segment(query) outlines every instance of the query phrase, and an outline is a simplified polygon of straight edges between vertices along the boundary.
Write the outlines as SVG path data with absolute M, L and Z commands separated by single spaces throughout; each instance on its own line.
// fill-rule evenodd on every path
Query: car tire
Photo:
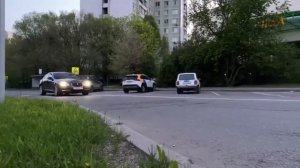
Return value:
M 104 89 L 103 85 L 101 86 L 100 87 L 99 91 L 104 91 Z
M 151 90 L 151 91 L 155 91 L 156 89 L 156 85 L 154 83 L 153 86 Z
M 61 96 L 61 92 L 56 84 L 54 90 L 54 95 L 57 96 Z
M 88 95 L 90 93 L 86 91 L 81 93 L 83 94 L 81 95 Z
M 143 93 L 147 91 L 147 88 L 145 84 L 142 84 L 140 91 L 142 93 Z
M 46 95 L 46 91 L 44 90 L 42 85 L 39 87 L 40 91 L 40 95 Z
M 200 88 L 198 86 L 195 91 L 197 95 L 198 94 L 200 93 Z
M 182 90 L 181 89 L 177 89 L 177 94 L 182 94 Z
M 95 92 L 96 90 L 96 88 L 95 90 L 93 84 L 90 89 L 91 92 Z
M 123 89 L 124 93 L 129 93 L 129 90 L 127 89 Z

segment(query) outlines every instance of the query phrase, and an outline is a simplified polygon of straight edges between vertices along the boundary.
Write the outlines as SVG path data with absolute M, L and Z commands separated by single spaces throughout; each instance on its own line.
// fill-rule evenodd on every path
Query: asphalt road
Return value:
M 300 92 L 224 92 L 204 91 L 200 94 L 188 94 L 178 95 L 172 91 L 164 91 L 145 93 L 135 93 L 125 94 L 120 91 L 105 91 L 91 94 L 87 96 L 65 96 L 56 98 L 50 95 L 43 97 L 47 98 L 70 101 L 75 101 L 82 105 L 101 112 L 116 120 L 118 120 L 140 133 L 160 143 L 189 158 L 196 164 L 208 168 L 300 168 Z M 8 91 L 7 95 L 26 97 L 36 97 L 40 98 L 37 91 Z

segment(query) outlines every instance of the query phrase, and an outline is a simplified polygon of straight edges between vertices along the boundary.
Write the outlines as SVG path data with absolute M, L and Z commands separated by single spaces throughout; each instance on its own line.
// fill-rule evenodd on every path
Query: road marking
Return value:
M 264 93 L 260 92 L 251 92 L 254 94 L 268 96 L 281 97 L 285 97 L 285 96 L 273 94 Z
M 221 95 L 215 92 L 211 91 L 211 93 L 215 94 L 217 96 L 221 96 Z
M 100 97 L 119 97 L 142 98 L 153 98 L 170 99 L 183 99 L 200 100 L 216 100 L 233 101 L 259 101 L 276 102 L 300 102 L 300 100 L 286 99 L 258 99 L 250 98 L 252 99 L 244 98 L 213 98 L 195 97 L 191 97 L 185 96 L 187 97 L 178 96 L 180 97 L 162 96 L 149 96 L 143 95 L 145 96 L 137 95 L 112 95 L 106 94 L 108 95 L 97 95 Z

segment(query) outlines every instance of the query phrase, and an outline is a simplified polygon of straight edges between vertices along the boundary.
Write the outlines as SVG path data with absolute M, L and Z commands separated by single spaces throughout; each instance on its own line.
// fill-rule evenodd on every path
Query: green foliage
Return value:
M 294 60 L 288 56 L 288 50 L 283 49 L 285 45 L 277 38 L 280 25 L 266 26 L 264 24 L 270 20 L 277 20 L 281 17 L 278 13 L 286 11 L 286 4 L 281 4 L 275 0 L 256 0 L 258 1 L 246 0 L 218 1 L 219 0 L 203 0 L 202 2 L 194 1 L 191 6 L 192 11 L 189 17 L 194 26 L 192 37 L 189 45 L 183 47 L 187 52 L 183 53 L 180 60 L 182 61 L 184 71 L 190 70 L 197 71 L 206 79 L 207 83 L 212 83 L 224 85 L 234 85 L 239 84 L 250 76 L 246 74 L 253 74 L 252 68 L 259 67 L 265 70 L 275 66 L 276 61 L 270 62 L 270 56 L 279 59 L 278 52 L 279 50 L 282 57 Z M 277 7 L 275 12 L 271 13 L 267 10 L 273 5 Z M 188 48 L 192 46 L 194 52 L 189 52 Z M 211 4 L 215 4 L 215 8 L 211 8 Z M 217 77 L 216 79 L 209 77 L 213 75 Z
M 170 55 L 168 55 L 164 57 L 162 62 L 158 78 L 158 85 L 161 87 L 173 87 L 175 84 L 176 79 L 178 71 L 178 67 L 174 64 L 178 61 L 176 61 L 177 58 Z
M 114 62 L 113 69 L 118 75 L 124 75 L 130 73 L 144 73 L 152 77 L 157 75 L 157 67 L 159 55 L 158 55 L 160 48 L 160 41 L 159 32 L 155 23 L 153 17 L 147 16 L 144 20 L 137 16 L 133 16 L 130 18 L 124 18 L 121 21 L 123 35 L 118 43 L 118 47 L 116 49 L 116 54 L 114 58 Z
M 15 24 L 16 34 L 14 38 L 6 43 L 7 66 L 6 70 L 10 80 L 11 86 L 16 87 L 21 85 L 30 78 L 31 75 L 37 74 L 39 68 L 43 69 L 44 73 L 52 71 L 71 71 L 71 67 L 75 66 L 80 67 L 81 74 L 101 75 L 104 79 L 108 79 L 111 75 L 123 75 L 127 73 L 145 73 L 151 76 L 156 76 L 160 58 L 161 42 L 158 28 L 153 17 L 147 16 L 143 19 L 136 16 L 129 18 L 118 19 L 110 17 L 104 17 L 96 18 L 91 15 L 86 15 L 78 18 L 75 13 L 62 13 L 58 15 L 51 13 L 45 14 L 31 13 Z
M 121 32 L 121 28 L 118 21 L 115 19 L 110 17 L 96 18 L 89 15 L 84 17 L 80 25 L 81 39 L 81 66 L 85 73 L 98 75 L 101 74 L 104 78 L 108 77 L 111 73 L 110 65 L 112 65 L 113 57 L 115 54 L 115 50 L 117 47 L 118 41 L 122 35 Z
M 158 158 L 157 160 L 156 157 L 155 153 L 152 152 L 146 161 L 142 162 L 140 165 L 141 168 L 178 168 L 179 166 L 177 161 L 171 160 L 167 157 L 164 150 L 159 146 L 157 146 L 157 150 Z
M 104 123 L 96 114 L 86 112 L 77 106 L 66 103 L 62 103 L 45 100 L 34 100 L 26 99 L 6 98 L 5 104 L 0 104 L 0 117 L 0 167 L 21 167 L 25 168 L 38 167 L 99 167 L 106 168 L 106 162 L 105 155 L 99 155 L 106 144 L 111 139 L 111 135 L 115 134 Z

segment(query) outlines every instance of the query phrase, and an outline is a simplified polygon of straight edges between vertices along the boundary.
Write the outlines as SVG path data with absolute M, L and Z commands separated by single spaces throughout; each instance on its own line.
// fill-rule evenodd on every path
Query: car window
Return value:
M 137 80 L 137 76 L 135 75 L 132 75 L 124 77 L 124 80 Z
M 60 79 L 71 78 L 76 78 L 76 76 L 72 74 L 68 73 L 61 72 L 63 73 L 53 73 L 53 77 L 56 79 Z
M 194 74 L 182 74 L 179 76 L 179 80 L 194 80 L 195 78 L 194 79 Z

